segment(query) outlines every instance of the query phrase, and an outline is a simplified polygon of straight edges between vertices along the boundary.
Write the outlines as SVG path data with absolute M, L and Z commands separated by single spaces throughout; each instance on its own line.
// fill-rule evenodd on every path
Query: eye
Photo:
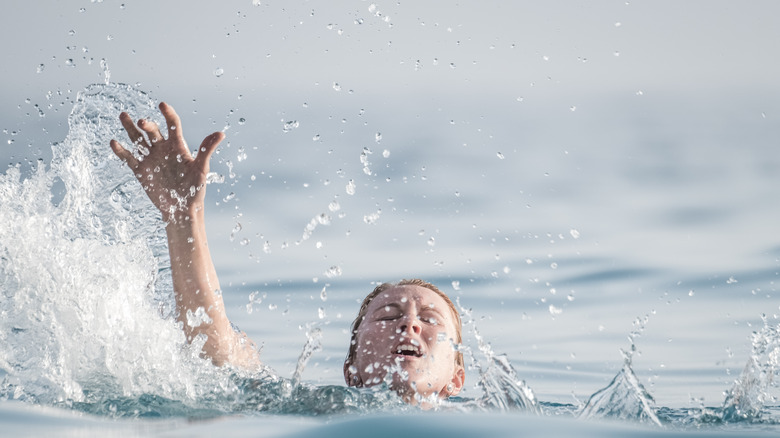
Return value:
M 380 321 L 390 321 L 399 318 L 400 313 L 391 307 L 387 306 L 380 311 L 376 312 L 375 317 L 374 315 L 375 320 Z
M 435 316 L 431 315 L 421 315 L 419 318 L 420 320 L 429 324 L 435 325 L 439 324 Z

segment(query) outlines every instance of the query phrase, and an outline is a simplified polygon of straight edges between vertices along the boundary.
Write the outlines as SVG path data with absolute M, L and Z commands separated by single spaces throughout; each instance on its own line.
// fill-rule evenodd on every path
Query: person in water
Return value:
M 135 154 L 115 140 L 110 141 L 111 150 L 130 168 L 152 202 L 159 210 L 165 223 L 177 311 L 188 341 L 198 336 L 206 336 L 201 353 L 219 367 L 226 364 L 247 369 L 257 368 L 261 362 L 254 343 L 233 329 L 225 311 L 216 270 L 210 253 L 206 235 L 204 200 L 210 157 L 224 138 L 224 132 L 214 132 L 204 139 L 193 158 L 185 142 L 180 119 L 172 107 L 163 102 L 158 106 L 167 123 L 167 139 L 156 123 L 142 118 L 135 123 L 127 113 L 121 113 L 120 120 L 132 143 Z M 444 398 L 458 394 L 464 385 L 465 373 L 462 354 L 455 347 L 461 343 L 461 320 L 457 310 L 450 299 L 432 284 L 416 279 L 378 285 L 364 300 L 352 325 L 350 345 L 343 369 L 345 381 L 349 387 L 369 387 L 385 382 L 407 402 L 412 403 L 427 399 Z M 202 323 L 190 325 L 189 320 Z

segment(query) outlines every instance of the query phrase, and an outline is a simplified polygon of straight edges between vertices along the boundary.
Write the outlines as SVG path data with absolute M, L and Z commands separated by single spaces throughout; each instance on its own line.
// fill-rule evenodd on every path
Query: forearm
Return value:
M 201 334 L 206 336 L 206 341 L 203 347 L 203 353 L 217 365 L 232 362 L 231 357 L 236 347 L 237 336 L 231 327 L 225 311 L 218 279 L 207 241 L 203 209 L 201 205 L 192 207 L 187 215 L 182 214 L 175 220 L 170 220 L 166 227 L 169 249 L 175 299 L 179 315 L 178 319 L 182 324 L 188 341 Z M 197 318 L 204 313 L 206 317 Z
M 164 216 L 171 263 L 175 300 L 180 320 L 189 343 L 198 335 L 206 335 L 206 341 L 202 348 L 204 355 L 220 366 L 227 362 L 244 367 L 253 366 L 259 363 L 253 344 L 233 330 L 226 315 L 218 280 L 207 242 L 203 206 L 210 157 L 224 137 L 223 133 L 215 132 L 205 138 L 198 149 L 198 154 L 193 157 L 184 140 L 179 117 L 169 105 L 161 102 L 160 109 L 168 126 L 168 139 L 164 137 L 156 123 L 141 118 L 135 125 L 127 113 L 120 113 L 120 121 L 135 145 L 145 152 L 141 160 L 115 140 L 111 140 L 111 148 L 116 155 L 125 162 L 142 185 L 149 198 Z

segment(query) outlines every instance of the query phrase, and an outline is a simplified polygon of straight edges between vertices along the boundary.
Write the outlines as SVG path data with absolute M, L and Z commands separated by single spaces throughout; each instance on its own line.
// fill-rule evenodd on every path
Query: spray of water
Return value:
M 319 329 L 312 329 L 291 381 L 265 370 L 250 376 L 229 368 L 218 368 L 200 357 L 201 345 L 197 340 L 189 345 L 175 319 L 164 231 L 159 215 L 131 174 L 108 150 L 109 139 L 125 137 L 117 117 L 122 110 L 157 121 L 154 102 L 145 94 L 129 86 L 109 83 L 90 86 L 80 93 L 68 120 L 70 130 L 64 142 L 53 145 L 53 159 L 48 168 L 42 161 L 26 179 L 18 166 L 9 168 L 0 177 L 0 379 L 0 399 L 16 399 L 44 405 L 64 406 L 109 416 L 205 416 L 246 410 L 308 415 L 409 409 L 385 384 L 366 390 L 333 386 L 313 386 L 300 381 L 305 365 L 319 347 Z M 766 326 L 753 335 L 753 353 L 717 415 L 723 421 L 757 420 L 769 402 L 777 401 L 770 394 L 780 367 L 780 327 Z M 460 404 L 464 409 L 483 409 L 543 411 L 530 388 L 520 379 L 506 357 L 495 354 L 474 325 L 470 310 L 461 307 L 465 326 L 471 327 L 482 361 L 467 346 L 455 346 L 471 358 L 472 368 L 478 370 L 482 396 Z M 636 337 L 640 335 L 647 320 L 638 320 L 621 370 L 608 386 L 594 394 L 580 411 L 580 418 L 612 417 L 661 425 L 652 399 L 631 369 Z
M 592 419 L 609 418 L 625 420 L 655 425 L 660 427 L 662 424 L 656 412 L 655 402 L 653 398 L 640 382 L 632 368 L 633 357 L 636 352 L 636 340 L 643 332 L 648 319 L 647 315 L 645 318 L 637 318 L 634 322 L 634 328 L 629 335 L 630 347 L 627 351 L 621 350 L 624 360 L 622 368 L 607 386 L 593 394 L 578 413 L 579 418 Z
M 0 322 L 0 365 L 4 372 L 0 397 L 50 405 L 74 406 L 85 410 L 120 415 L 143 415 L 160 399 L 177 400 L 178 406 L 206 410 L 214 387 L 237 391 L 226 372 L 220 373 L 199 356 L 199 345 L 186 343 L 181 329 L 174 320 L 164 232 L 158 214 L 128 170 L 107 149 L 110 138 L 123 138 L 118 116 L 121 111 L 154 115 L 154 104 L 148 96 L 126 85 L 92 85 L 80 93 L 68 120 L 69 132 L 66 140 L 53 146 L 53 160 L 48 168 L 41 162 L 31 177 L 23 179 L 19 168 L 11 167 L 0 178 Z
M 478 384 L 482 391 L 482 396 L 469 404 L 481 409 L 504 410 L 516 410 L 527 411 L 539 414 L 541 410 L 531 389 L 524 381 L 519 379 L 509 360 L 503 355 L 497 355 L 493 352 L 492 348 L 484 339 L 479 332 L 474 322 L 471 309 L 463 308 L 458 298 L 456 302 L 463 317 L 463 325 L 469 327 L 477 343 L 477 347 L 484 357 L 483 362 L 477 359 L 471 349 L 464 346 L 455 346 L 470 356 L 472 365 L 479 373 L 479 380 Z
M 775 379 L 780 371 L 780 326 L 770 326 L 764 318 L 764 328 L 752 334 L 752 353 L 745 366 L 739 378 L 727 393 L 722 409 L 722 418 L 726 421 L 739 421 L 760 419 L 764 405 L 778 400 L 770 394 L 772 387 L 776 386 Z

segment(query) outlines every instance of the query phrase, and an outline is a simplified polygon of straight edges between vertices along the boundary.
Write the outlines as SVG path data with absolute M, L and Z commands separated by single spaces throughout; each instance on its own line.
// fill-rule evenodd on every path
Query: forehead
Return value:
M 367 310 L 370 311 L 389 304 L 401 304 L 413 302 L 418 306 L 423 308 L 430 307 L 435 309 L 446 315 L 449 307 L 446 301 L 437 293 L 430 289 L 421 286 L 413 285 L 404 285 L 400 286 L 395 286 L 379 293 L 370 303 Z

